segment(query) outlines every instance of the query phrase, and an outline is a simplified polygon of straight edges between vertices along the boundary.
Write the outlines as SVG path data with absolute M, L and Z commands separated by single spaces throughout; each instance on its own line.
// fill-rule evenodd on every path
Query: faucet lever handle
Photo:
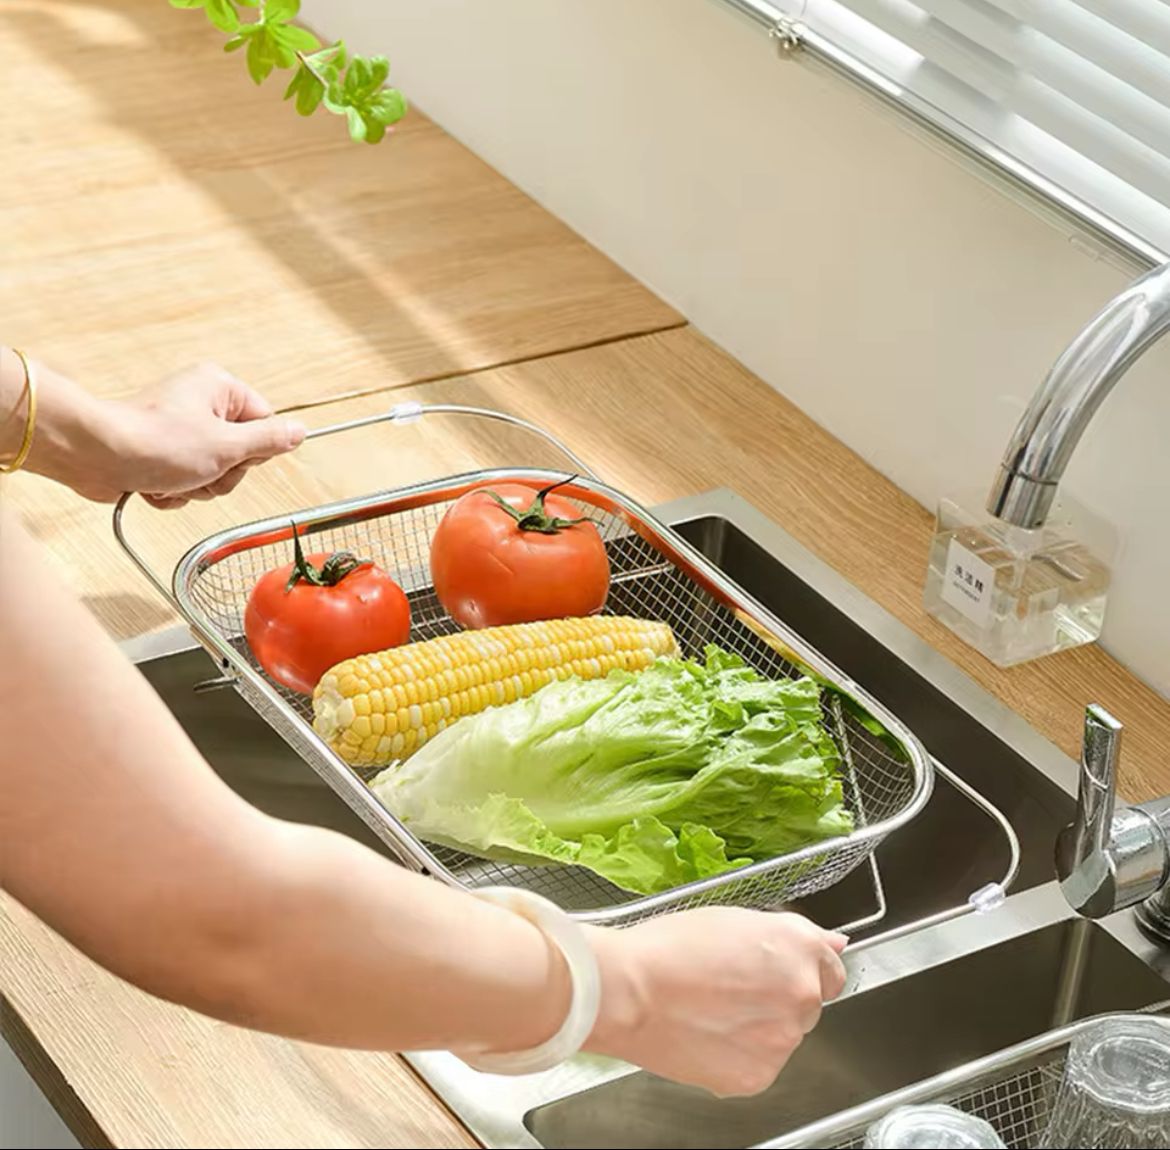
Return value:
M 1057 875 L 1064 895 L 1072 908 L 1088 918 L 1101 918 L 1117 910 L 1147 901 L 1147 917 L 1154 931 L 1170 939 L 1170 897 L 1165 893 L 1170 875 L 1170 797 L 1115 812 L 1117 772 L 1123 725 L 1097 704 L 1087 708 L 1075 822 L 1058 836 L 1056 852 Z
M 1091 852 L 1103 852 L 1108 845 L 1115 804 L 1117 770 L 1123 729 L 1123 725 L 1099 704 L 1092 704 L 1086 708 L 1078 792 L 1077 821 L 1078 854 L 1082 857 Z
M 1056 870 L 1066 899 L 1077 912 L 1095 918 L 1117 909 L 1116 877 L 1111 857 L 1117 770 L 1122 729 L 1122 725 L 1098 704 L 1086 708 L 1075 820 L 1058 835 L 1056 847 Z

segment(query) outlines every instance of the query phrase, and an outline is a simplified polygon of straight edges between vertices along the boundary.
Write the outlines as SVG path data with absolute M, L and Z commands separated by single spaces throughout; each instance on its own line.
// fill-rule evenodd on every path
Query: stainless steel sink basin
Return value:
M 1011 864 L 1011 844 L 999 824 L 942 778 L 922 816 L 890 838 L 876 854 L 886 913 L 869 934 L 905 929 L 849 956 L 850 984 L 773 1090 L 752 1101 L 717 1101 L 619 1065 L 585 1058 L 550 1073 L 512 1081 L 479 1075 L 448 1054 L 412 1054 L 411 1062 L 450 1106 L 488 1146 L 748 1146 L 962 1062 L 1094 1012 L 1144 1007 L 1170 997 L 1166 959 L 1140 934 L 1128 912 L 1093 926 L 1074 919 L 1051 878 L 1056 833 L 1072 818 L 1076 765 L 915 636 L 738 497 L 719 491 L 658 510 L 736 581 L 914 728 L 935 759 L 996 805 L 1012 823 L 1020 842 L 1019 875 L 1007 901 L 996 910 L 913 929 L 920 921 L 965 901 L 975 888 L 1003 876 Z M 253 804 L 278 817 L 326 826 L 385 851 L 364 825 L 232 690 L 194 691 L 216 668 L 183 632 L 126 645 L 128 651 L 224 780 Z M 829 926 L 873 916 L 881 897 L 866 868 L 799 908 Z
M 1102 929 L 1083 920 L 1058 923 L 850 998 L 829 1009 L 771 1091 L 750 1100 L 721 1101 L 641 1072 L 530 1111 L 524 1124 L 542 1146 L 554 1148 L 635 1147 L 719 1148 L 752 1146 L 973 1059 L 1089 1014 L 1142 1008 L 1166 999 L 1170 989 L 1162 978 Z

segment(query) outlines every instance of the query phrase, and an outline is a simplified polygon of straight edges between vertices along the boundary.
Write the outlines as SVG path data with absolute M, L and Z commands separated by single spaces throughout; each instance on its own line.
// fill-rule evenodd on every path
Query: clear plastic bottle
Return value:
M 1014 527 L 992 517 L 978 505 L 947 498 L 940 501 L 930 555 L 924 598 L 926 610 L 999 666 L 1009 666 L 1097 640 L 1102 630 L 1116 539 L 1112 530 L 1064 497 L 1046 525 L 1034 530 Z

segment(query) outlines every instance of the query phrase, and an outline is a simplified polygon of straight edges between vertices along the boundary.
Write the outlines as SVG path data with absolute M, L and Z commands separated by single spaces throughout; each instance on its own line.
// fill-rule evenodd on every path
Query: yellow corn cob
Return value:
M 379 766 L 403 759 L 456 719 L 527 696 L 553 680 L 575 675 L 587 679 L 600 678 L 616 667 L 634 671 L 648 667 L 659 656 L 676 654 L 678 649 L 669 625 L 625 617 L 593 616 L 466 631 L 350 659 L 334 667 L 322 677 L 314 694 L 314 728 L 345 761 L 355 766 Z

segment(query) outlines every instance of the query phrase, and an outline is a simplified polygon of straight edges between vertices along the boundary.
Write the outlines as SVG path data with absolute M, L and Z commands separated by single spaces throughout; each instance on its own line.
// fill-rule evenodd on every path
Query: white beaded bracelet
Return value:
M 533 923 L 562 953 L 569 971 L 571 986 L 571 1000 L 568 1012 L 560 1030 L 543 1044 L 524 1051 L 459 1056 L 473 1069 L 486 1073 L 515 1076 L 538 1073 L 559 1065 L 580 1051 L 594 1027 L 600 1006 L 601 984 L 600 972 L 596 957 L 582 928 L 568 915 L 549 900 L 524 889 L 508 887 L 490 887 L 473 891 L 476 896 L 506 908 Z

